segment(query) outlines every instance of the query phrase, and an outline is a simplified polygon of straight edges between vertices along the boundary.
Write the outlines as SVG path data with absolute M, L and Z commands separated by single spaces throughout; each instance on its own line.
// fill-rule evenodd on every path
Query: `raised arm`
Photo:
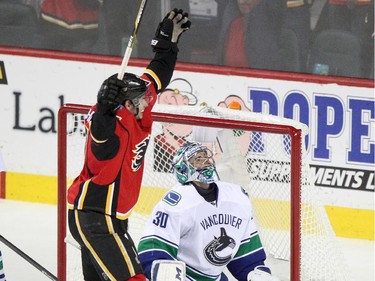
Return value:
M 154 37 L 151 42 L 151 45 L 155 53 L 154 57 L 147 68 L 146 72 L 154 81 L 157 86 L 157 91 L 164 89 L 169 83 L 172 76 L 177 59 L 178 47 L 178 42 L 181 34 L 190 28 L 191 23 L 188 18 L 188 14 L 182 10 L 174 9 L 166 15 L 164 19 L 159 24 Z

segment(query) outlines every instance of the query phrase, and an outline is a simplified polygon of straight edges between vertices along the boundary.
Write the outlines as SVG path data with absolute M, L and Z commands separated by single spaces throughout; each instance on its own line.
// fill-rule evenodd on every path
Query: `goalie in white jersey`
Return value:
M 171 279 L 160 278 L 155 280 L 192 280 L 223 281 L 228 279 L 223 272 L 226 267 L 237 280 L 244 281 L 280 281 L 277 277 L 271 275 L 271 271 L 264 263 L 266 256 L 253 217 L 251 204 L 246 192 L 238 185 L 219 181 L 217 176 L 212 153 L 209 149 L 199 143 L 187 142 L 177 153 L 173 160 L 174 171 L 179 184 L 172 188 L 155 207 L 147 223 L 138 247 L 139 257 L 145 273 L 149 280 L 154 273 L 152 265 L 163 260 L 182 261 L 186 266 L 186 274 L 185 279 L 176 272 Z

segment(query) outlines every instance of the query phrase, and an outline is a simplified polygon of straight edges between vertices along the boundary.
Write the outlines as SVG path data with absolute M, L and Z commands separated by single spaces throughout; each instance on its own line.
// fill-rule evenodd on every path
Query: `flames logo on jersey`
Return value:
M 234 239 L 227 235 L 225 228 L 221 227 L 221 232 L 219 237 L 214 237 L 214 241 L 213 239 L 204 249 L 204 254 L 207 260 L 212 264 L 217 266 L 221 266 L 227 264 L 232 258 L 232 254 L 228 254 L 225 256 L 220 256 L 220 252 L 225 252 L 225 249 L 229 247 L 229 248 L 233 249 L 234 248 L 236 244 L 234 240 Z
M 146 153 L 147 147 L 149 143 L 150 137 L 150 135 L 147 137 L 142 141 L 136 145 L 136 149 L 133 150 L 134 155 L 135 154 L 132 160 L 132 168 L 133 172 L 136 172 L 141 167 L 144 157 Z

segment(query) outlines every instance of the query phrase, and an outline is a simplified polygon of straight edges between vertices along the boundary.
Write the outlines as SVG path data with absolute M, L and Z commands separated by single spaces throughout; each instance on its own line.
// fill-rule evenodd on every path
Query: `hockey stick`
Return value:
M 1 235 L 0 236 L 0 241 L 2 242 L 19 255 L 36 268 L 50 279 L 55 281 L 59 281 L 59 279 L 42 266 L 25 253 Z
M 136 39 L 136 37 L 140 24 L 146 4 L 147 0 L 141 0 L 141 3 L 135 20 L 134 27 L 132 34 L 129 39 L 129 41 L 125 52 L 123 58 L 117 78 L 121 80 L 122 80 L 124 75 L 131 55 Z

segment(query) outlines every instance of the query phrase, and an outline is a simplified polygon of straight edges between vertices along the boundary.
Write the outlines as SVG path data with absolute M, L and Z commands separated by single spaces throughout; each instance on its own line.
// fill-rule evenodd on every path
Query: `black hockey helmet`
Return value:
M 142 79 L 138 76 L 132 73 L 125 73 L 123 79 L 123 80 L 127 86 L 126 97 L 125 95 L 126 100 L 131 100 L 136 108 L 137 107 L 139 106 L 139 99 L 145 96 L 149 98 L 147 94 L 148 90 L 148 82 Z

